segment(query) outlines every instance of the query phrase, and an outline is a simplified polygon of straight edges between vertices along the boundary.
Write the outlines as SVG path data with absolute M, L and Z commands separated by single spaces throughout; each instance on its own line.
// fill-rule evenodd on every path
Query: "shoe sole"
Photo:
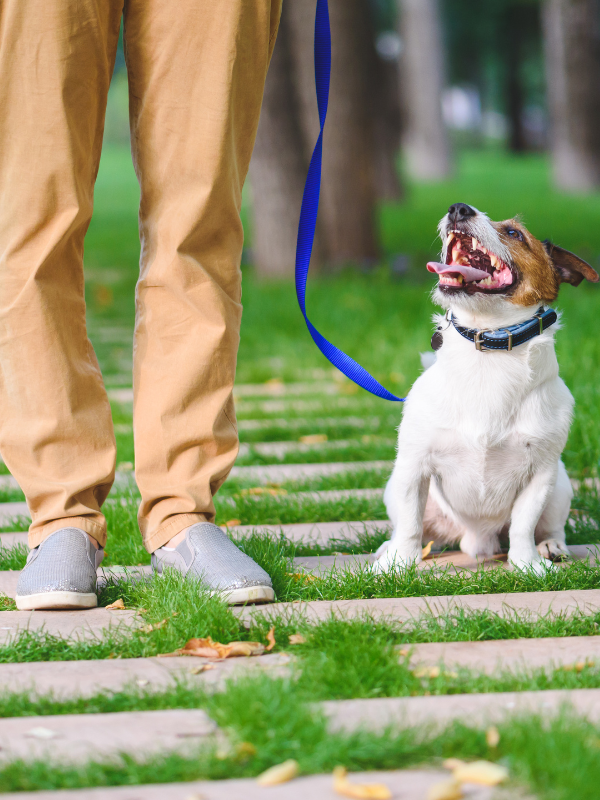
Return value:
M 17 610 L 72 610 L 93 608 L 97 607 L 98 602 L 96 593 L 84 593 L 64 591 L 58 591 L 54 592 L 45 592 L 22 596 L 16 595 Z
M 216 596 L 220 594 L 228 605 L 249 604 L 267 603 L 273 601 L 275 597 L 274 588 L 266 586 L 254 586 L 246 588 L 235 589 L 230 592 L 215 592 Z

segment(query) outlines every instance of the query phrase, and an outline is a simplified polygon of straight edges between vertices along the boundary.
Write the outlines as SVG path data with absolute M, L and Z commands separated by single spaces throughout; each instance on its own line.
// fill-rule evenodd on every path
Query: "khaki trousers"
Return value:
M 15 0 L 0 0 L 0 453 L 26 494 L 32 517 L 29 539 L 31 548 L 65 524 L 83 528 L 103 546 L 107 527 L 101 509 L 114 479 L 116 451 L 109 404 L 98 364 L 86 332 L 82 247 L 92 211 L 94 185 L 100 157 L 106 103 L 122 16 L 129 83 L 132 153 L 141 189 L 140 223 L 141 264 L 136 296 L 133 387 L 136 476 L 141 495 L 139 522 L 146 548 L 152 552 L 195 521 L 214 519 L 213 494 L 225 479 L 236 457 L 238 445 L 232 396 L 241 316 L 241 193 L 256 133 L 265 78 L 279 20 L 281 0 Z

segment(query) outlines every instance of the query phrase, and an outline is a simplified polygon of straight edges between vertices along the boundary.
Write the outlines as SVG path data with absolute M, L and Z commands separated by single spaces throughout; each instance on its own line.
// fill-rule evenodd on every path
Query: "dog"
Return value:
M 393 528 L 391 539 L 377 551 L 376 572 L 421 562 L 423 539 L 443 544 L 460 543 L 460 549 L 472 557 L 489 558 L 500 551 L 501 541 L 509 540 L 508 561 L 516 567 L 542 574 L 552 562 L 569 556 L 564 533 L 573 492 L 561 455 L 569 432 L 574 400 L 558 373 L 553 331 L 558 327 L 557 313 L 545 307 L 556 299 L 561 283 L 598 282 L 598 273 L 582 259 L 548 241 L 538 241 L 517 218 L 495 223 L 474 207 L 455 202 L 441 221 L 438 229 L 443 243 L 441 262 L 430 262 L 426 268 L 439 276 L 432 298 L 447 314 L 436 316 L 437 330 L 431 342 L 437 351 L 432 363 L 415 382 L 405 402 L 398 437 L 397 458 L 383 497 Z

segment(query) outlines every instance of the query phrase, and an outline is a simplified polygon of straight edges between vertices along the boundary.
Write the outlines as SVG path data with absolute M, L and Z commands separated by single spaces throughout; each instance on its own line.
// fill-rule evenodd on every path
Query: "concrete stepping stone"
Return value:
M 281 465 L 234 467 L 229 475 L 233 478 L 237 478 L 261 483 L 291 481 L 306 478 L 314 478 L 349 473 L 359 471 L 365 471 L 389 469 L 391 472 L 393 461 L 368 461 L 366 462 L 348 462 L 316 463 Z
M 332 785 L 332 775 L 302 776 L 288 783 L 266 788 L 261 786 L 253 778 L 216 781 L 201 781 L 186 783 L 120 787 L 105 787 L 92 789 L 9 793 L 3 796 L 8 800 L 238 800 L 305 800 L 309 797 L 313 800 L 339 800 L 340 795 L 334 792 Z M 431 787 L 449 778 L 449 772 L 434 768 L 390 771 L 375 771 L 349 774 L 349 780 L 353 783 L 381 783 L 386 785 L 392 793 L 394 800 L 425 800 Z M 463 784 L 464 800 L 489 800 L 500 797 L 498 790 L 469 784 Z M 514 800 L 518 795 L 512 794 Z
M 384 489 L 360 489 L 338 490 L 288 493 L 284 493 L 273 495 L 246 495 L 247 499 L 259 502 L 266 497 L 272 498 L 276 497 L 277 501 L 283 504 L 287 502 L 315 502 L 320 503 L 335 502 L 352 499 L 361 500 L 374 500 L 383 498 Z M 239 496 L 222 497 L 220 504 L 222 506 L 228 505 L 235 506 Z
M 215 662 L 207 659 L 191 657 L 116 659 L 105 660 L 8 663 L 0 663 L 0 692 L 29 692 L 37 696 L 50 693 L 56 698 L 67 699 L 77 697 L 87 697 L 104 692 L 118 692 L 127 687 L 140 688 L 150 692 L 164 690 L 174 685 L 176 679 L 193 685 L 200 682 L 215 689 L 220 689 L 228 678 L 249 674 L 257 670 L 266 671 L 275 676 L 288 674 L 292 657 L 286 653 L 274 653 L 251 658 L 238 658 Z
M 10 502 L 0 503 L 0 525 L 5 526 L 13 522 L 16 518 L 23 517 L 30 519 L 31 517 L 27 503 L 23 501 L 22 502 L 16 501 L 18 502 Z
M 28 545 L 28 531 L 19 532 L 15 531 L 16 532 L 8 532 L 0 533 L 0 547 L 8 548 L 13 547 L 19 544 Z
M 56 763 L 80 763 L 87 760 L 104 760 L 116 757 L 122 752 L 132 757 L 147 757 L 172 751 L 191 754 L 214 736 L 218 730 L 216 724 L 200 709 L 186 710 L 169 710 L 68 715 L 53 715 L 32 717 L 4 718 L 0 727 L 0 761 L 44 759 Z
M 380 733 L 388 727 L 399 729 L 411 727 L 422 728 L 427 725 L 441 728 L 455 721 L 460 721 L 467 725 L 477 727 L 500 722 L 512 715 L 539 714 L 546 718 L 556 715 L 566 706 L 572 706 L 575 712 L 593 722 L 600 722 L 600 689 L 576 689 L 572 690 L 548 690 L 479 694 L 465 694 L 391 698 L 362 699 L 326 702 L 322 704 L 332 731 L 346 731 L 369 730 Z
M 314 399 L 299 399 L 292 397 L 286 397 L 279 399 L 258 400 L 245 398 L 238 398 L 236 405 L 236 411 L 239 418 L 245 416 L 286 414 L 292 412 L 298 414 L 309 414 L 317 412 L 328 413 L 335 411 L 341 411 L 372 412 L 377 410 L 377 402 L 361 396 L 343 396 L 337 397 L 328 396 Z
M 429 643 L 402 646 L 401 653 L 409 652 L 411 667 L 430 667 L 441 665 L 446 669 L 467 668 L 478 672 L 497 676 L 498 672 L 504 670 L 522 674 L 541 668 L 549 672 L 560 667 L 585 664 L 600 663 L 600 636 L 583 636 L 581 637 L 555 637 L 531 639 Z
M 260 443 L 240 443 L 239 457 L 246 457 L 253 451 L 264 457 L 283 458 L 292 453 L 310 453 L 325 449 L 330 450 L 343 450 L 361 445 L 374 444 L 393 447 L 396 443 L 396 439 L 376 436 L 368 436 L 369 442 L 354 439 L 350 440 L 328 440 L 310 443 L 302 442 L 287 441 Z
M 378 429 L 385 424 L 389 424 L 391 430 L 398 425 L 398 418 L 394 415 L 389 415 L 385 417 L 375 416 L 363 416 L 296 418 L 243 419 L 238 421 L 238 429 L 240 433 L 267 430 L 274 428 L 280 428 L 284 430 L 300 430 L 308 428 L 315 432 L 324 429 L 339 427 L 354 428 L 359 430 L 368 429 Z
M 333 395 L 340 394 L 343 389 L 343 383 L 332 381 L 306 381 L 285 383 L 278 380 L 272 380 L 261 384 L 237 384 L 234 388 L 234 398 L 249 397 L 271 397 L 317 395 Z
M 391 523 L 387 520 L 374 521 L 367 521 L 285 524 L 273 526 L 269 525 L 243 525 L 226 528 L 230 534 L 236 537 L 246 537 L 251 535 L 255 532 L 268 534 L 278 538 L 282 535 L 292 542 L 328 546 L 338 540 L 343 540 L 351 542 L 359 542 L 360 535 L 373 534 L 383 531 L 388 533 L 391 529 Z
M 32 631 L 44 631 L 54 636 L 73 639 L 91 639 L 101 637 L 109 628 L 115 631 L 119 628 L 125 630 L 141 623 L 141 618 L 132 610 L 115 611 L 104 608 L 70 611 L 0 611 L 0 644 L 7 645 L 18 633 L 28 629 Z
M 508 617 L 517 614 L 524 616 L 564 615 L 569 616 L 577 613 L 592 614 L 600 611 L 600 589 L 586 590 L 558 591 L 468 595 L 391 598 L 275 603 L 259 607 L 243 607 L 233 610 L 241 619 L 248 622 L 255 616 L 259 615 L 268 619 L 300 615 L 312 622 L 326 620 L 333 617 L 353 619 L 368 616 L 378 619 L 405 621 L 415 620 L 424 615 L 443 616 L 461 609 L 468 611 L 487 611 Z

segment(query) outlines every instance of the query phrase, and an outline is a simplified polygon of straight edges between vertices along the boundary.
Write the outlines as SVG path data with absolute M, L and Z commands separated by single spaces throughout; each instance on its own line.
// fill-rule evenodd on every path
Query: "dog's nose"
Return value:
M 456 223 L 464 220 L 475 215 L 476 213 L 475 209 L 464 203 L 455 203 L 449 207 L 448 214 L 450 221 Z

